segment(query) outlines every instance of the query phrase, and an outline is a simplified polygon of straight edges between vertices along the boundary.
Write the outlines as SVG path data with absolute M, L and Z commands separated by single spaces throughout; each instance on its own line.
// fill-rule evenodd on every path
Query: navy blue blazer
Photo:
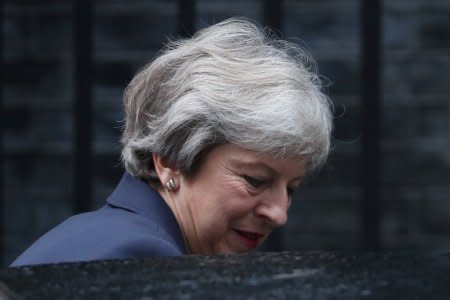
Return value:
M 179 226 L 171 210 L 158 193 L 146 183 L 137 178 L 125 173 L 117 187 L 107 200 L 107 204 L 98 210 L 73 216 L 45 234 L 33 244 L 11 264 L 12 267 L 27 265 L 98 260 L 105 259 L 116 259 L 136 257 L 163 256 L 175 256 L 185 254 L 186 250 Z

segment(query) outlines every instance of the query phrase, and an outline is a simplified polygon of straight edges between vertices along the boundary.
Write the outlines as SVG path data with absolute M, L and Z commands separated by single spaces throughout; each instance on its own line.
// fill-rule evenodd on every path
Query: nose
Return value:
M 268 194 L 265 198 L 261 200 L 257 207 L 255 208 L 255 212 L 256 216 L 264 218 L 267 223 L 273 228 L 279 227 L 285 224 L 288 218 L 287 213 L 289 205 L 289 197 L 286 189 L 282 192 Z

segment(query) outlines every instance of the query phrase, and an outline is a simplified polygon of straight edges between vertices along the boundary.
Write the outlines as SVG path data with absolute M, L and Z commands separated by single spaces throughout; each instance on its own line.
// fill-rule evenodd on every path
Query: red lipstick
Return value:
M 247 247 L 252 249 L 257 247 L 259 244 L 259 242 L 264 235 L 258 233 L 247 231 L 239 230 L 235 229 L 235 231 L 239 236 L 241 240 L 244 244 Z

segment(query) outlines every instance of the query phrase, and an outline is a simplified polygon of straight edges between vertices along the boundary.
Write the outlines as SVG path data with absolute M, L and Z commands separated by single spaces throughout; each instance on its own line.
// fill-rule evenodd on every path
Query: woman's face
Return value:
M 304 161 L 294 158 L 276 158 L 271 155 L 248 150 L 232 144 L 217 146 L 207 154 L 195 176 L 188 178 L 181 176 L 179 188 L 173 198 L 176 208 L 175 214 L 180 224 L 183 234 L 191 253 L 198 254 L 238 253 L 253 250 L 263 242 L 274 228 L 281 226 L 287 221 L 287 213 L 291 200 L 291 195 L 297 187 L 305 173 Z

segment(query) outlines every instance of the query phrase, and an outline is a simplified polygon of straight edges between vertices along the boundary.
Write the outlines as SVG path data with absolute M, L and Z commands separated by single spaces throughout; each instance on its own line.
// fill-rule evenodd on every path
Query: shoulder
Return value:
M 116 258 L 138 257 L 151 256 L 161 256 L 182 255 L 181 251 L 173 241 L 173 237 L 158 223 L 154 220 L 146 218 L 141 215 L 119 208 L 114 208 L 108 207 L 98 211 L 96 216 L 87 216 L 89 220 L 67 220 L 70 222 L 80 223 L 86 226 L 88 231 L 97 239 L 97 243 L 101 239 L 105 249 L 108 249 L 108 256 Z
M 104 259 L 112 259 L 153 256 L 173 256 L 182 254 L 182 250 L 174 243 L 172 238 L 159 224 L 132 212 L 122 209 L 106 206 L 99 210 L 74 216 L 68 219 L 44 235 L 22 254 L 11 266 L 50 263 L 84 261 Z

